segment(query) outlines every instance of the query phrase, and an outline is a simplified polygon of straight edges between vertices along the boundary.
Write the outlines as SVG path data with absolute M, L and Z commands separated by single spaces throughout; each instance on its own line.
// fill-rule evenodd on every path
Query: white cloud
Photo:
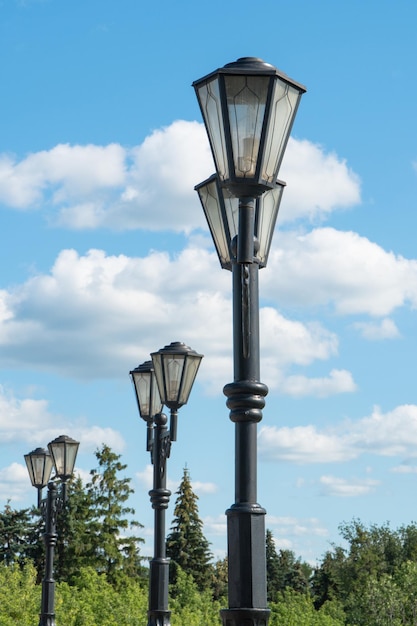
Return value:
M 31 154 L 19 162 L 6 155 L 0 155 L 0 201 L 12 207 L 22 209 L 35 207 L 51 195 L 53 204 L 58 205 L 71 201 L 73 198 L 90 196 L 93 192 L 97 194 L 105 190 L 120 186 L 125 180 L 125 150 L 117 144 L 111 144 L 105 147 L 90 145 L 85 146 L 60 144 L 50 150 Z
M 225 514 L 216 517 L 208 516 L 204 517 L 203 521 L 204 525 L 204 533 L 211 535 L 226 535 L 227 527 L 227 519 Z
M 365 314 L 377 317 L 387 316 L 408 301 L 413 307 L 417 306 L 417 260 L 409 260 L 386 251 L 378 245 L 355 233 L 339 231 L 333 228 L 317 228 L 306 234 L 278 232 L 276 246 L 271 252 L 268 267 L 261 272 L 262 287 L 266 296 L 274 299 L 282 305 L 317 307 L 332 306 L 340 315 Z
M 261 457 L 266 460 L 275 460 L 299 463 L 324 463 L 345 461 L 350 460 L 357 455 L 356 451 L 347 445 L 343 437 L 331 432 L 319 432 L 315 425 L 308 426 L 288 427 L 262 426 L 259 433 L 259 452 Z
M 266 522 L 267 528 L 271 530 L 273 534 L 273 539 L 277 550 L 296 550 L 298 542 L 302 539 L 307 538 L 323 538 L 329 535 L 328 531 L 317 518 L 300 518 L 284 516 L 276 516 L 268 515 Z
M 212 494 L 217 492 L 218 488 L 216 484 L 211 482 L 191 481 L 192 483 L 192 487 L 194 492 L 198 494 Z
M 399 337 L 400 335 L 399 331 L 394 321 L 388 318 L 385 318 L 379 322 L 359 322 L 353 325 L 358 329 L 363 337 L 369 340 L 373 340 L 394 339 Z
M 321 495 L 344 497 L 354 497 L 367 495 L 374 490 L 380 483 L 379 481 L 371 479 L 353 479 L 349 480 L 328 475 L 320 477 L 320 483 L 322 487 Z
M 11 442 L 25 442 L 30 448 L 27 452 L 38 446 L 43 447 L 49 442 L 67 430 L 71 432 L 71 436 L 80 441 L 84 450 L 95 450 L 105 443 L 115 450 L 120 452 L 124 446 L 124 440 L 118 432 L 110 428 L 102 428 L 98 426 L 91 427 L 74 422 L 70 422 L 62 416 L 51 413 L 47 401 L 43 399 L 23 398 L 18 398 L 0 386 L 0 437 L 3 444 Z
M 358 176 L 347 166 L 346 161 L 342 160 L 334 153 L 326 153 L 322 147 L 305 140 L 297 140 L 290 137 L 279 177 L 288 182 L 284 194 L 279 219 L 280 223 L 291 221 L 301 218 L 323 218 L 336 209 L 351 206 L 360 202 L 360 182 Z
M 88 229 L 104 227 L 116 230 L 136 229 L 167 230 L 190 233 L 196 228 L 205 227 L 204 219 L 194 186 L 210 176 L 215 171 L 204 126 L 197 122 L 178 120 L 168 126 L 154 131 L 138 146 L 129 150 L 115 143 L 105 146 L 60 144 L 49 150 L 31 154 L 20 160 L 0 153 L 0 202 L 15 209 L 47 208 L 53 222 L 73 229 Z M 335 154 L 327 154 L 320 146 L 290 138 L 282 171 L 288 182 L 281 211 L 280 222 L 306 217 L 326 216 L 333 210 L 360 202 L 359 180 Z
M 130 258 L 124 255 L 110 256 L 99 250 L 91 250 L 83 257 L 73 250 L 64 250 L 58 256 L 49 274 L 38 274 L 9 292 L 0 291 L 0 309 L 4 311 L 0 324 L 0 365 L 18 368 L 22 362 L 32 367 L 78 378 L 121 376 L 137 363 L 137 359 L 155 349 L 155 337 L 161 337 L 161 347 L 172 340 L 181 340 L 205 355 L 199 373 L 199 381 L 205 385 L 208 392 L 219 394 L 232 375 L 232 313 L 230 273 L 219 270 L 215 254 L 192 243 L 173 259 L 166 253 L 151 252 L 147 257 Z M 280 388 L 281 381 L 285 379 L 285 369 L 294 363 L 302 366 L 312 364 L 316 359 L 325 360 L 337 354 L 338 342 L 336 335 L 317 323 L 306 324 L 289 320 L 270 307 L 261 307 L 261 343 L 265 381 L 272 388 Z M 328 386 L 328 393 L 346 389 L 346 377 L 332 373 L 328 383 L 322 380 L 321 387 Z M 312 382 L 311 391 L 318 394 L 318 385 Z
M 9 500 L 12 502 L 22 501 L 32 487 L 29 478 L 26 466 L 15 462 L 12 463 L 12 464 L 0 470 L 0 499 L 5 500 Z M 36 494 L 34 491 L 36 500 Z
M 331 370 L 328 377 L 316 378 L 308 378 L 304 376 L 290 376 L 285 379 L 281 385 L 280 391 L 289 395 L 298 397 L 305 396 L 327 397 L 331 395 L 342 393 L 350 393 L 356 391 L 357 387 L 350 372 L 343 370 Z
M 404 474 L 413 474 L 417 473 L 417 466 L 410 465 L 405 463 L 398 466 L 391 468 L 391 472 L 393 473 Z
M 262 426 L 259 433 L 259 453 L 265 460 L 286 461 L 297 463 L 329 463 L 349 461 L 365 454 L 371 454 L 390 457 L 413 458 L 417 457 L 417 405 L 401 405 L 389 412 L 383 414 L 377 406 L 370 415 L 356 421 L 345 421 L 336 425 L 332 428 L 319 429 L 314 425 L 289 427 Z

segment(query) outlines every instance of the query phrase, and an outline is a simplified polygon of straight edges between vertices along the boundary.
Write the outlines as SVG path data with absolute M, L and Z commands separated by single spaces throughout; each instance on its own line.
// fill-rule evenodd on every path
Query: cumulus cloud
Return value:
M 371 479 L 352 479 L 350 480 L 329 475 L 320 477 L 321 495 L 343 497 L 355 497 L 367 495 L 374 490 L 380 483 L 379 481 Z
M 356 421 L 345 421 L 331 428 L 320 429 L 313 425 L 289 427 L 263 426 L 259 433 L 259 446 L 260 454 L 265 460 L 286 461 L 297 463 L 331 463 L 348 461 L 367 454 L 389 457 L 417 458 L 417 405 L 402 405 L 386 413 L 382 413 L 377 406 L 370 415 Z
M 291 221 L 301 218 L 306 218 L 312 220 L 318 218 L 322 219 L 336 209 L 348 207 L 360 203 L 360 179 L 347 165 L 346 161 L 341 159 L 334 153 L 327 153 L 320 145 L 314 144 L 306 140 L 298 140 L 290 137 L 279 177 L 287 182 L 280 211 L 280 223 Z
M 357 457 L 356 449 L 346 445 L 346 438 L 335 433 L 329 432 L 320 432 L 315 425 L 288 427 L 263 426 L 259 433 L 259 448 L 260 456 L 266 460 L 275 460 L 299 463 L 323 463 L 347 461 Z
M 220 272 L 215 254 L 191 244 L 174 258 L 165 253 L 153 252 L 144 257 L 131 258 L 124 255 L 106 255 L 102 250 L 91 250 L 83 256 L 72 250 L 62 250 L 48 274 L 39 274 L 9 291 L 0 291 L 0 365 L 18 368 L 22 362 L 36 369 L 49 370 L 77 378 L 118 377 L 135 365 L 139 354 L 147 355 L 155 349 L 155 337 L 161 337 L 161 346 L 176 338 L 205 354 L 199 374 L 199 382 L 203 383 L 209 393 L 220 394 L 225 382 L 232 380 L 232 314 L 230 272 Z M 266 383 L 273 388 L 284 388 L 285 370 L 292 365 L 311 365 L 316 359 L 325 360 L 337 354 L 338 342 L 336 335 L 319 324 L 291 321 L 270 307 L 261 307 L 263 364 Z M 327 385 L 327 392 L 346 391 L 349 384 L 348 375 L 332 372 L 329 381 L 303 386 L 316 396 Z
M 394 321 L 388 318 L 385 318 L 378 322 L 358 322 L 354 324 L 354 327 L 359 330 L 362 336 L 366 339 L 373 341 L 388 339 L 394 339 L 400 337 L 400 333 Z
M 24 499 L 30 488 L 33 489 L 29 481 L 27 468 L 21 464 L 14 462 L 12 464 L 0 470 L 0 499 L 5 500 L 9 500 L 12 502 L 18 502 Z
M 417 466 L 404 463 L 400 465 L 392 468 L 391 467 L 391 471 L 392 473 L 405 474 L 413 474 L 417 473 Z
M 280 389 L 282 392 L 292 396 L 306 396 L 327 397 L 335 394 L 344 393 L 350 393 L 356 391 L 357 387 L 354 381 L 351 373 L 345 370 L 331 370 L 328 377 L 312 378 L 308 378 L 305 376 L 289 376 L 283 382 Z
M 93 451 L 105 443 L 117 451 L 121 451 L 124 446 L 124 441 L 120 433 L 110 428 L 102 428 L 98 426 L 91 427 L 76 422 L 70 423 L 63 416 L 51 413 L 47 400 L 28 398 L 18 398 L 0 385 L 0 434 L 2 443 L 25 442 L 31 447 L 44 447 L 46 442 L 50 441 L 60 435 L 62 431 L 71 430 L 71 436 L 81 442 L 84 450 Z
M 324 538 L 328 537 L 329 533 L 328 529 L 323 526 L 322 522 L 318 519 L 313 517 L 309 518 L 300 518 L 289 516 L 279 516 L 267 515 L 267 526 L 272 532 L 275 545 L 277 550 L 291 550 L 298 554 L 300 541 L 302 541 L 304 546 L 304 553 L 312 557 L 312 565 L 314 565 L 317 554 L 316 549 L 312 547 L 318 538 Z M 310 547 L 306 549 L 305 541 L 308 540 Z
M 152 489 L 153 485 L 153 466 L 149 463 L 142 472 L 136 472 L 136 478 L 140 486 L 148 490 Z M 204 482 L 191 480 L 194 493 L 207 494 L 214 494 L 217 490 L 217 484 L 210 482 Z M 168 477 L 168 481 L 167 485 L 173 494 L 178 490 L 179 484 L 179 480 L 176 481 Z
M 0 202 L 14 209 L 47 209 L 51 222 L 68 228 L 79 229 L 107 228 L 115 230 L 137 229 L 166 230 L 189 233 L 205 225 L 201 208 L 193 187 L 215 172 L 204 126 L 197 122 L 178 120 L 168 126 L 154 131 L 139 145 L 129 149 L 117 144 L 105 146 L 60 144 L 49 150 L 30 154 L 20 160 L 10 155 L 0 153 Z M 303 217 L 312 218 L 326 216 L 338 208 L 352 205 L 360 201 L 360 189 L 357 176 L 334 154 L 328 154 L 320 147 L 305 140 L 300 141 L 290 138 L 282 171 L 289 184 L 285 192 L 280 221 L 285 222 Z
M 332 306 L 339 315 L 364 314 L 377 317 L 385 317 L 408 302 L 414 308 L 417 304 L 417 261 L 408 259 L 385 250 L 368 239 L 350 231 L 344 232 L 329 227 L 314 229 L 310 232 L 302 234 L 279 232 L 277 238 L 277 244 L 272 250 L 267 268 L 262 271 L 262 286 L 268 296 L 284 305 L 307 307 Z M 393 332 L 393 326 L 386 322 L 380 329 Z

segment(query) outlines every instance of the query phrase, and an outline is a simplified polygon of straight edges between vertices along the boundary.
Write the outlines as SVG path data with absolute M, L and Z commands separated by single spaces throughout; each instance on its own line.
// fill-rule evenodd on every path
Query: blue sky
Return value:
M 141 4 L 133 0 L 0 0 L 0 506 L 10 499 L 16 508 L 30 506 L 37 499 L 23 463 L 23 454 L 63 433 L 81 440 L 77 466 L 83 476 L 96 465 L 94 450 L 104 442 L 121 454 L 135 490 L 132 502 L 146 538 L 144 554 L 151 554 L 153 518 L 148 496 L 152 472 L 145 448 L 145 426 L 138 416 L 128 372 L 170 341 L 183 341 L 205 355 L 188 405 L 182 409 L 168 469 L 170 487 L 174 493 L 186 464 L 190 471 L 206 533 L 216 557 L 225 555 L 225 510 L 233 503 L 234 436 L 221 388 L 232 379 L 231 310 L 231 274 L 220 268 L 194 187 L 215 171 L 191 82 L 241 56 L 259 56 L 306 86 L 279 177 L 287 182 L 267 269 L 261 270 L 261 378 L 270 388 L 259 432 L 258 496 L 277 544 L 314 564 L 338 537 L 338 524 L 359 517 L 365 524 L 390 522 L 393 528 L 416 520 L 414 496 L 417 477 L 417 396 L 415 380 L 417 280 L 416 237 L 417 147 L 415 63 L 417 6 L 411 1 L 324 1 L 264 2 L 261 7 L 245 0 Z M 166 516 L 169 529 L 175 495 Z

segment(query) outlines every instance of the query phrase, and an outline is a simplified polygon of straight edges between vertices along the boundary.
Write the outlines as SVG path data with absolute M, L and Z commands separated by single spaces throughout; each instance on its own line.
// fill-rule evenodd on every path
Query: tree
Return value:
M 272 532 L 267 529 L 266 534 L 266 553 L 267 575 L 267 595 L 268 601 L 272 601 L 276 599 L 277 593 L 289 588 L 301 593 L 306 593 L 309 589 L 309 582 L 312 570 L 309 565 L 296 558 L 294 552 L 290 550 L 281 550 L 277 554 Z
M 280 570 L 280 564 L 278 555 L 276 550 L 272 532 L 268 528 L 266 531 L 266 558 L 267 580 L 267 596 L 268 602 L 273 601 L 276 597 L 278 591 L 282 589 L 282 580 Z
M 211 586 L 213 599 L 221 602 L 224 607 L 227 603 L 228 591 L 228 560 L 226 556 L 224 559 L 218 560 L 214 563 L 213 570 L 213 581 Z
M 141 526 L 138 522 L 125 517 L 134 515 L 135 510 L 125 504 L 133 490 L 130 486 L 130 478 L 125 477 L 120 478 L 119 473 L 124 471 L 127 466 L 121 463 L 120 456 L 111 451 L 107 445 L 103 445 L 102 449 L 95 451 L 99 467 L 90 472 L 92 478 L 86 487 L 88 499 L 87 506 L 92 506 L 93 514 L 86 527 L 84 537 L 88 536 L 88 548 L 94 556 L 94 567 L 100 573 L 105 573 L 110 583 L 116 583 L 118 575 L 122 570 L 134 577 L 142 574 L 140 566 L 139 549 L 139 544 L 143 539 L 131 534 L 132 530 Z
M 0 561 L 6 565 L 17 564 L 21 564 L 25 559 L 25 551 L 28 541 L 27 537 L 29 532 L 31 517 L 28 509 L 16 510 L 11 507 L 8 501 L 1 513 L 0 511 Z
M 76 477 L 67 484 L 67 494 L 68 498 L 63 509 L 59 514 L 57 520 L 57 529 L 58 537 L 55 561 L 55 580 L 60 581 L 65 581 L 72 584 L 82 568 L 94 566 L 96 562 L 97 542 L 96 537 L 99 532 L 96 517 L 92 493 L 84 486 L 80 477 Z
M 198 589 L 202 591 L 210 586 L 212 578 L 212 567 L 210 563 L 212 555 L 209 549 L 209 543 L 203 533 L 203 524 L 199 516 L 197 501 L 199 497 L 193 492 L 188 469 L 184 468 L 181 484 L 176 494 L 178 495 L 174 510 L 174 516 L 170 533 L 167 538 L 167 556 L 171 559 L 170 568 L 170 581 L 175 585 L 177 578 L 177 568 L 179 567 L 193 577 Z

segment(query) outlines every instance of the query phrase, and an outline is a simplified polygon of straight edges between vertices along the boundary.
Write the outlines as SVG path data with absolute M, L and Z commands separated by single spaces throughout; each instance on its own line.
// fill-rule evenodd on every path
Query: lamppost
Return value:
M 38 490 L 38 506 L 41 510 L 45 523 L 44 539 L 46 552 L 45 563 L 45 574 L 42 583 L 41 609 L 39 626 L 55 626 L 55 582 L 53 576 L 53 569 L 54 551 L 58 537 L 56 527 L 58 513 L 64 505 L 67 497 L 66 488 L 66 483 L 72 475 L 79 446 L 78 442 L 65 435 L 61 435 L 48 444 L 48 450 L 41 448 L 37 448 L 24 456 L 32 485 Z M 42 490 L 46 485 L 48 489 L 46 500 L 42 500 Z M 61 483 L 60 493 L 55 479 L 59 479 Z M 51 473 L 54 466 L 56 475 L 50 480 Z
M 168 506 L 171 493 L 166 484 L 166 461 L 170 454 L 171 442 L 176 441 L 178 409 L 187 403 L 201 360 L 202 356 L 181 342 L 174 342 L 151 354 L 152 361 L 147 361 L 130 372 L 140 415 L 147 423 L 147 443 L 146 448 L 151 454 L 151 461 L 153 465 L 153 488 L 149 492 L 150 498 L 154 512 L 154 554 L 150 563 L 149 590 L 148 626 L 170 626 L 170 613 L 168 605 L 169 560 L 166 556 L 165 529 L 165 512 Z M 168 431 L 166 415 L 161 412 L 164 404 L 170 409 L 170 426 Z
M 261 419 L 268 388 L 260 382 L 258 269 L 266 265 L 279 205 L 285 183 L 276 180 L 301 96 L 306 89 L 272 66 L 257 58 L 244 57 L 217 70 L 193 83 L 207 131 L 217 173 L 196 187 L 215 243 L 221 266 L 233 272 L 233 335 L 234 381 L 224 387 L 231 419 L 235 424 L 235 502 L 226 513 L 228 533 L 228 588 L 229 608 L 221 611 L 223 626 L 266 626 L 269 619 L 266 588 L 265 511 L 257 502 L 257 424 Z

